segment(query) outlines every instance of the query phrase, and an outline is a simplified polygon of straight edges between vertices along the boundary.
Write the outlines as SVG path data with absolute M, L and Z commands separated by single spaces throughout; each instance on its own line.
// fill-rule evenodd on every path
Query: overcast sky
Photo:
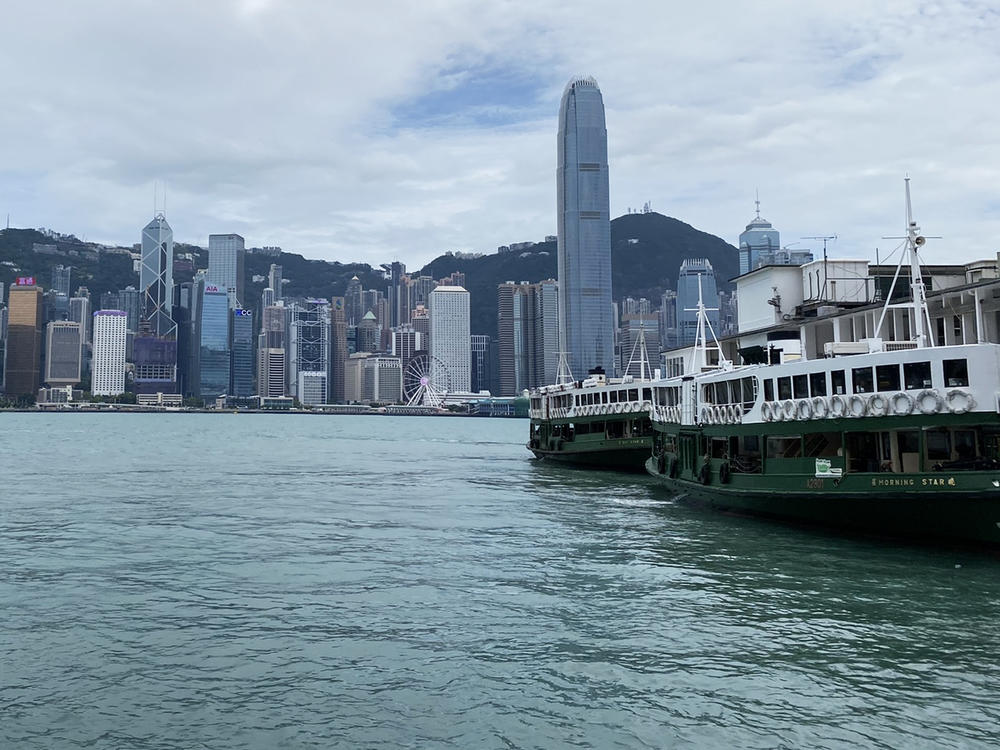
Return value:
M 911 175 L 915 216 L 926 234 L 945 237 L 926 246 L 927 263 L 994 257 L 1000 246 L 1000 17 L 997 2 L 741 2 L 669 3 L 428 0 L 349 2 L 278 0 L 137 0 L 76 2 L 4 1 L 0 55 L 4 95 L 0 113 L 0 216 L 9 212 L 11 226 L 49 227 L 94 241 L 131 245 L 153 212 L 154 180 L 166 185 L 167 215 L 177 240 L 205 245 L 210 232 L 239 232 L 250 245 L 274 245 L 315 258 L 376 263 L 400 260 L 416 268 L 446 250 L 495 251 L 496 246 L 555 234 L 556 117 L 563 86 L 575 74 L 598 79 L 607 108 L 612 217 L 643 205 L 733 242 L 754 214 L 754 190 L 760 189 L 761 213 L 781 231 L 782 244 L 821 250 L 807 235 L 838 235 L 830 257 L 885 257 L 903 228 L 903 176 Z

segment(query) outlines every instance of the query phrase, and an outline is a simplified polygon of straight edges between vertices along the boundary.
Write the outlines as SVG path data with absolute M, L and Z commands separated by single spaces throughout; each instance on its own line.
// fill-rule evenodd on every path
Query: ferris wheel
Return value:
M 448 370 L 444 363 L 427 353 L 421 353 L 413 357 L 407 364 L 403 374 L 403 394 L 408 406 L 422 405 L 437 407 L 441 406 L 451 386 Z

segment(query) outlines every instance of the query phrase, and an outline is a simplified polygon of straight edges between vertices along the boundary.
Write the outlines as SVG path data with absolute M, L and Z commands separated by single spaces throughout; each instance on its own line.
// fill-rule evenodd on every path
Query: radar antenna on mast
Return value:
M 875 330 L 875 336 L 879 336 L 886 314 L 890 308 L 907 308 L 911 310 L 913 321 L 913 339 L 919 348 L 935 345 L 929 334 L 932 327 L 926 297 L 926 290 L 921 275 L 918 248 L 923 246 L 928 238 L 939 239 L 940 236 L 920 235 L 919 228 L 913 219 L 910 195 L 910 177 L 904 179 L 905 187 L 906 236 L 883 237 L 883 239 L 904 239 L 905 249 L 901 256 L 880 317 Z M 904 260 L 908 260 L 910 265 L 911 298 L 908 303 L 891 304 L 894 289 L 901 272 Z
M 696 308 L 684 308 L 686 312 L 693 311 L 697 312 L 697 331 L 688 373 L 693 374 L 698 373 L 708 366 L 708 349 L 715 349 L 718 353 L 718 367 L 725 370 L 732 369 L 732 362 L 726 358 L 709 319 L 707 315 L 708 311 L 716 311 L 720 308 L 706 308 L 703 302 L 701 279 L 702 274 L 698 274 L 698 302 Z M 714 346 L 708 346 L 706 327 L 714 342 Z

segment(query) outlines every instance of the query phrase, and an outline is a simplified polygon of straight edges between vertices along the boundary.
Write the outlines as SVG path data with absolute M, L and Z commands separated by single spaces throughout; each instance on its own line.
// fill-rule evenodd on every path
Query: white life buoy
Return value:
M 917 396 L 915 401 L 917 407 L 923 414 L 928 415 L 934 414 L 940 411 L 943 403 L 941 396 L 934 390 L 927 389 L 920 392 Z
M 906 416 L 910 414 L 914 407 L 914 399 L 908 393 L 902 392 L 898 392 L 889 397 L 889 406 L 893 414 L 899 416 Z
M 702 423 L 709 424 L 710 422 L 710 418 L 711 412 L 708 406 L 702 408 L 701 413 L 701 419 Z
M 813 413 L 817 418 L 822 419 L 827 417 L 829 413 L 829 406 L 826 398 L 819 396 L 812 398 L 812 403 Z
M 878 417 L 885 416 L 889 410 L 889 401 L 882 393 L 874 393 L 868 400 L 868 413 L 872 416 Z
M 831 397 L 830 402 L 830 413 L 833 418 L 840 418 L 845 416 L 847 412 L 847 400 L 841 395 L 838 394 Z
M 783 416 L 785 420 L 790 420 L 794 419 L 796 414 L 795 402 L 790 399 L 785 401 L 782 405 Z
M 728 415 L 730 423 L 735 423 L 739 422 L 742 410 L 740 405 L 731 404 L 728 408 Z
M 812 405 L 808 399 L 801 399 L 796 406 L 796 418 L 802 420 L 808 420 L 812 418 L 813 414 Z
M 724 414 L 721 406 L 716 405 L 712 409 L 712 419 L 714 424 L 720 424 L 724 423 Z
M 848 403 L 850 416 L 857 417 L 862 417 L 866 416 L 868 408 L 868 402 L 866 398 L 859 394 L 855 394 L 850 397 Z
M 761 406 L 761 419 L 766 422 L 771 421 L 772 416 L 771 407 L 771 403 L 764 401 Z
M 975 408 L 975 402 L 973 397 L 969 392 L 957 389 L 948 392 L 946 399 L 947 406 L 952 413 L 959 414 L 963 414 Z
M 784 413 L 781 402 L 774 402 L 772 406 L 773 421 L 784 421 Z

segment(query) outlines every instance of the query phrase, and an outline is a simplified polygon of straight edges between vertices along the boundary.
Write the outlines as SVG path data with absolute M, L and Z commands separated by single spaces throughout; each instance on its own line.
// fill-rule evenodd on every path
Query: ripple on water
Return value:
M 0 748 L 514 747 L 647 748 L 675 747 L 992 747 L 999 741 L 995 686 L 1000 682 L 1000 572 L 995 557 L 849 539 L 690 509 L 640 476 L 573 470 L 533 460 L 523 446 L 526 422 L 472 419 L 242 416 L 5 415 L 0 467 L 0 600 L 5 604 L 0 633 Z M 72 449 L 73 461 L 54 461 L 53 455 Z

